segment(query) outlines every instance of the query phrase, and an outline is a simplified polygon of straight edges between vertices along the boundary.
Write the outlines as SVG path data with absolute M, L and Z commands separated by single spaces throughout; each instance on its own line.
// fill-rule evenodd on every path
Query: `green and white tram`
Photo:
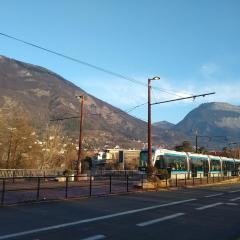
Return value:
M 179 179 L 190 178 L 194 177 L 199 178 L 209 176 L 209 177 L 226 176 L 232 176 L 240 173 L 240 159 L 235 159 L 229 158 L 216 156 L 191 153 L 180 152 L 164 149 L 156 149 L 152 151 L 152 158 L 153 164 L 158 170 L 159 168 L 159 173 L 167 174 L 169 178 L 176 178 L 176 174 Z M 147 167 L 148 153 L 147 149 L 140 152 L 140 158 L 139 171 L 146 171 Z
M 179 179 L 183 179 L 186 177 L 184 176 L 189 176 L 189 166 L 188 155 L 184 152 L 179 152 L 163 149 L 157 149 L 152 151 L 152 158 L 154 166 L 161 172 L 166 172 L 169 178 L 175 178 L 177 174 Z M 142 150 L 140 153 L 140 164 L 139 168 L 141 171 L 145 171 L 147 167 L 147 164 L 148 154 L 147 150 Z

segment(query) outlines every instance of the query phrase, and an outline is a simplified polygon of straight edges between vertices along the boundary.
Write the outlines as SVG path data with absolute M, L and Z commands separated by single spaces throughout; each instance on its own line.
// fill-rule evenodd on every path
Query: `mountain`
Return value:
M 80 104 L 76 96 L 84 94 L 84 137 L 85 147 L 91 148 L 113 147 L 117 145 L 121 147 L 131 148 L 136 147 L 141 149 L 147 141 L 147 123 L 134 117 L 115 107 L 91 95 L 59 75 L 49 70 L 42 67 L 22 62 L 2 56 L 0 56 L 0 112 L 7 111 L 13 108 L 22 109 L 30 115 L 40 134 L 47 124 L 62 124 L 66 135 L 77 140 L 79 131 L 79 119 L 71 119 L 55 122 L 51 122 L 50 120 L 62 118 L 77 117 L 80 115 L 79 110 Z M 224 136 L 228 136 L 228 140 L 238 137 L 240 133 L 240 107 L 220 102 L 215 102 L 211 103 L 206 103 L 191 111 L 182 121 L 175 125 L 165 121 L 153 124 L 152 138 L 153 142 L 156 146 L 166 146 L 172 148 L 185 140 L 189 140 L 193 142 L 196 130 L 198 131 L 198 135 L 203 136 L 200 140 L 206 144 L 211 144 L 215 143 L 216 147 L 227 145 Z M 214 138 L 209 142 L 210 136 L 219 136 Z
M 202 104 L 197 108 L 191 111 L 183 120 L 173 127 L 173 131 L 180 131 L 189 136 L 195 136 L 196 130 L 200 136 L 204 136 L 206 137 L 201 137 L 201 141 L 205 142 L 210 140 L 210 144 L 217 145 L 226 146 L 228 141 L 234 140 L 239 137 L 240 133 L 240 107 L 232 105 L 227 103 L 221 102 L 214 102 L 210 103 L 206 103 Z
M 0 108 L 5 110 L 14 107 L 23 109 L 30 114 L 35 126 L 41 131 L 46 124 L 55 124 L 49 120 L 62 118 L 75 117 L 80 115 L 79 111 L 80 103 L 75 97 L 76 96 L 84 94 L 85 98 L 84 105 L 84 136 L 85 144 L 94 147 L 112 147 L 119 145 L 122 147 L 142 147 L 147 141 L 147 123 L 132 116 L 127 114 L 121 110 L 87 93 L 82 89 L 73 84 L 57 74 L 49 70 L 42 67 L 22 62 L 2 56 L 0 56 Z M 77 139 L 79 131 L 79 119 L 59 121 L 63 126 L 67 135 Z M 165 143 L 165 139 L 173 144 L 177 142 L 177 138 L 172 136 L 172 133 L 165 132 L 160 129 L 153 127 L 153 140 L 158 143 L 160 141 Z
M 161 122 L 157 122 L 152 125 L 154 126 L 164 130 L 171 130 L 169 129 L 173 128 L 174 124 L 171 123 L 167 121 L 159 121 Z

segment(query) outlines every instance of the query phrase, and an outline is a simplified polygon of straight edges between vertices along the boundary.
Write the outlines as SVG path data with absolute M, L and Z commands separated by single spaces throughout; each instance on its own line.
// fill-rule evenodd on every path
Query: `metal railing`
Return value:
M 112 194 L 117 194 L 138 191 L 148 190 L 150 188 L 144 185 L 148 182 L 146 174 L 134 173 L 128 174 L 123 173 L 119 175 L 106 174 L 104 175 L 91 175 L 67 176 L 49 176 L 27 177 L 15 177 L 13 182 L 13 177 L 7 178 L 0 178 L 0 205 L 9 205 L 24 202 L 44 201 L 49 200 L 75 198 L 96 196 Z M 200 174 L 196 177 L 192 176 L 180 174 L 172 175 L 171 179 L 166 175 L 155 175 L 159 180 L 157 184 L 153 185 L 152 189 L 178 187 L 185 187 L 195 185 L 209 184 L 231 179 L 234 178 L 239 177 L 237 173 L 230 176 L 230 175 L 225 176 L 219 173 L 210 173 L 206 175 Z
M 34 177 L 43 176 L 50 176 L 63 175 L 64 170 L 60 169 L 48 169 L 44 170 L 36 169 L 0 169 L 0 178 L 8 178 L 13 177 L 11 178 L 18 177 L 27 177 L 32 176 L 30 177 L 36 176 Z

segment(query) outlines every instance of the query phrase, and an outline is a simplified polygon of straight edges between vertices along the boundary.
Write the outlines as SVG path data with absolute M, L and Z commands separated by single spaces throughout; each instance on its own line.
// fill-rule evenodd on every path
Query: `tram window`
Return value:
M 166 167 L 165 162 L 163 156 L 157 156 L 155 166 L 157 167 L 155 168 L 161 169 L 165 169 Z
M 186 170 L 186 166 L 185 162 L 186 158 L 183 156 L 178 156 L 164 155 L 164 159 L 166 163 L 167 167 L 171 168 L 173 170 Z
M 220 171 L 221 169 L 220 160 L 211 160 L 211 170 L 214 171 Z
M 229 171 L 233 171 L 234 169 L 234 163 L 230 161 L 223 161 L 223 170 Z
M 204 171 L 204 168 L 208 167 L 207 166 L 207 161 L 206 159 L 196 158 L 192 158 L 192 166 L 195 170 L 200 171 Z

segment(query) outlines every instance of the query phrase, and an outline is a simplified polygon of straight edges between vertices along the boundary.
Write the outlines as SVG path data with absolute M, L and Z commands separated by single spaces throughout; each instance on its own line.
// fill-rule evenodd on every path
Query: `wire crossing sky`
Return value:
M 126 1 L 103 0 L 59 1 L 55 0 L 34 2 L 27 0 L 11 0 L 2 2 L 0 19 L 1 23 L 0 32 L 38 46 L 43 46 L 48 50 L 56 51 L 76 60 L 80 60 L 84 64 L 79 64 L 41 50 L 4 37 L 0 37 L 0 54 L 15 59 L 44 67 L 61 75 L 89 93 L 121 109 L 129 109 L 147 102 L 147 93 L 146 89 L 147 79 L 156 76 L 160 76 L 161 80 L 152 82 L 154 99 L 156 102 L 165 101 L 173 98 L 169 93 L 182 97 L 209 92 L 216 92 L 216 94 L 203 99 L 187 100 L 153 107 L 153 122 L 165 120 L 175 123 L 179 122 L 188 112 L 202 103 L 213 101 L 229 102 L 236 105 L 240 105 L 238 90 L 240 86 L 240 71 L 239 67 L 240 53 L 240 17 L 239 12 L 240 2 L 236 0 L 204 0 L 200 1 L 182 0 L 175 0 L 165 1 L 161 0 L 141 1 L 136 0 Z M 146 119 L 147 113 L 147 106 L 143 105 L 132 111 L 136 117 Z M 110 74 L 96 70 L 108 70 Z M 140 84 L 129 80 L 137 80 Z M 88 63 L 90 67 L 86 67 Z

